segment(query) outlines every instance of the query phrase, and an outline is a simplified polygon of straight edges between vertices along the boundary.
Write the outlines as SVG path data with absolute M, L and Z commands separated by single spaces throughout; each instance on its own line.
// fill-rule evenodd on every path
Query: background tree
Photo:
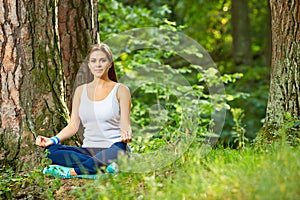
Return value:
M 273 124 L 281 126 L 285 115 L 287 113 L 294 118 L 299 118 L 300 114 L 300 60 L 299 56 L 300 46 L 300 26 L 299 28 L 300 20 L 299 16 L 300 8 L 299 0 L 292 0 L 282 1 L 270 0 L 272 23 L 272 64 L 270 88 L 266 117 L 265 126 Z
M 252 56 L 250 28 L 250 23 L 248 13 L 249 13 L 248 8 L 248 0 L 232 0 L 231 5 L 231 14 L 232 28 L 233 48 L 232 52 L 235 65 L 248 65 L 248 66 L 252 65 Z
M 0 39 L 1 89 L 0 110 L 1 114 L 0 147 L 0 160 L 2 165 L 18 160 L 18 158 L 26 158 L 26 162 L 33 157 L 28 156 L 34 142 L 35 135 L 41 134 L 50 136 L 61 129 L 67 122 L 69 113 L 66 102 L 70 102 L 72 88 L 71 84 L 74 80 L 76 71 L 85 55 L 88 47 L 96 41 L 96 33 L 98 29 L 97 22 L 97 1 L 63 1 L 51 0 L 27 1 L 23 0 L 19 1 L 15 0 L 9 1 L 5 0 L 0 2 Z

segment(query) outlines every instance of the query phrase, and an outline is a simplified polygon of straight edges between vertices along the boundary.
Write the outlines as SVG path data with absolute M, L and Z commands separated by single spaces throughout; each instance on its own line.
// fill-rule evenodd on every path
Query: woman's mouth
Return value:
M 95 69 L 94 71 L 98 73 L 100 73 L 104 71 L 104 69 Z

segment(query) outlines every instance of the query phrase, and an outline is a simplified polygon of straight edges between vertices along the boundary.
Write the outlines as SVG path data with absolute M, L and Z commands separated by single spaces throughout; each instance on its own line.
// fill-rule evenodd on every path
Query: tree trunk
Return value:
M 64 75 L 66 83 L 66 96 L 68 108 L 71 109 L 72 95 L 73 88 L 76 76 L 80 66 L 83 62 L 85 58 L 87 52 L 91 45 L 97 42 L 98 25 L 97 21 L 98 15 L 98 4 L 96 0 L 92 1 L 80 0 L 71 0 L 65 1 L 59 1 L 58 6 L 58 26 L 60 41 L 60 47 L 62 58 L 62 63 Z
M 64 3 L 59 3 L 58 0 L 36 0 L 32 1 L 20 0 L 0 0 L 0 38 L 1 90 L 0 108 L 1 112 L 0 149 L 0 165 L 4 165 L 12 162 L 21 159 L 23 163 L 28 163 L 35 155 L 28 152 L 36 152 L 34 145 L 35 137 L 39 134 L 49 136 L 53 135 L 63 128 L 69 117 L 69 112 L 66 103 L 71 96 L 66 94 L 71 94 L 72 88 L 70 82 L 75 80 L 76 69 L 63 68 L 62 63 L 66 63 L 70 60 L 83 59 L 86 53 L 87 46 L 95 42 L 95 36 L 97 28 L 93 23 L 98 21 L 96 15 L 97 11 L 96 0 L 94 0 L 93 6 L 87 1 L 74 1 L 71 7 L 63 7 L 66 10 L 60 11 L 61 7 Z M 75 21 L 71 14 L 78 14 L 80 19 L 85 18 L 85 24 Z M 67 33 L 62 30 L 66 30 L 70 35 L 71 42 L 67 44 L 64 37 Z M 76 7 L 82 9 L 81 15 L 72 10 Z M 72 49 L 72 53 L 66 57 L 66 48 Z M 63 19 L 61 12 L 69 13 L 68 17 Z M 86 17 L 83 17 L 83 12 L 85 12 Z M 85 33 L 77 33 L 81 31 Z
M 250 27 L 250 23 L 248 13 L 248 0 L 232 0 L 231 5 L 232 28 L 233 44 L 233 56 L 235 65 L 239 66 L 240 65 L 251 65 L 253 60 L 252 57 L 251 40 Z
M 267 109 L 265 126 L 274 125 L 281 125 L 284 119 L 284 115 L 288 113 L 293 117 L 298 118 L 300 115 L 300 59 L 299 55 L 300 49 L 300 9 L 299 0 L 270 0 L 272 23 L 272 65 L 270 85 L 270 90 Z

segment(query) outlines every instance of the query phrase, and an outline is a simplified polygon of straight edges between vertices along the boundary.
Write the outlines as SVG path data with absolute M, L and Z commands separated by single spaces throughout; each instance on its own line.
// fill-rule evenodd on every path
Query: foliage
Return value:
M 155 11 L 156 17 L 155 17 L 151 10 L 134 6 L 125 6 L 118 1 L 114 0 L 104 1 L 106 0 L 100 0 L 98 6 L 99 4 L 99 13 L 98 17 L 100 29 L 100 37 L 101 41 L 105 41 L 108 38 L 114 35 L 134 28 L 145 27 L 156 27 L 164 23 L 164 18 L 165 13 L 171 12 L 166 8 L 159 8 Z
M 234 96 L 243 93 L 237 98 L 228 102 L 231 107 L 241 107 L 245 112 L 245 127 L 246 131 L 245 136 L 252 140 L 261 127 L 265 114 L 269 81 L 269 68 L 267 68 L 265 62 L 267 26 L 261 25 L 266 23 L 268 11 L 267 2 L 254 0 L 249 1 L 252 41 L 252 46 L 254 57 L 254 66 L 234 66 L 231 57 L 231 27 L 230 20 L 231 16 L 230 9 L 230 1 L 215 1 L 211 2 L 203 1 L 189 1 L 188 5 L 185 1 L 153 1 L 149 2 L 139 1 L 124 0 L 119 2 L 114 1 L 99 6 L 99 16 L 103 23 L 100 23 L 101 39 L 104 40 L 113 35 L 133 28 L 142 27 L 158 27 L 166 23 L 173 24 L 175 28 L 190 36 L 203 46 L 210 54 L 217 64 L 218 69 L 223 74 L 229 74 L 239 72 L 243 72 L 244 76 L 241 80 L 240 78 L 233 84 L 228 83 L 226 86 L 226 92 Z M 222 137 L 225 138 L 230 135 L 234 122 L 231 115 L 227 115 Z M 123 68 L 132 67 L 128 70 L 133 70 L 132 65 L 125 65 L 131 63 L 126 63 L 122 62 Z M 187 79 L 193 84 L 195 83 L 190 76 L 186 74 Z M 125 19 L 126 17 L 130 19 L 119 24 L 119 19 Z M 170 23 L 167 18 L 175 21 Z M 135 65 L 139 65 L 139 60 L 137 60 Z M 129 18 L 134 14 L 134 19 Z M 180 68 L 186 67 L 181 64 Z M 119 6 L 109 6 L 117 4 Z M 156 56 L 150 54 L 147 56 Z M 201 7 L 201 12 L 198 11 Z
M 100 1 L 99 10 L 99 16 L 102 41 L 109 42 L 115 55 L 115 65 L 121 82 L 128 86 L 131 90 L 132 94 L 132 108 L 131 117 L 134 135 L 132 146 L 133 151 L 144 153 L 152 150 L 156 150 L 165 145 L 174 143 L 187 129 L 200 140 L 206 137 L 199 131 L 205 126 L 209 133 L 212 126 L 211 117 L 216 110 L 228 109 L 231 107 L 225 102 L 234 100 L 243 97 L 247 96 L 243 93 L 230 92 L 218 95 L 211 93 L 210 89 L 219 85 L 234 83 L 244 75 L 240 73 L 226 74 L 220 76 L 212 61 L 201 66 L 188 63 L 181 58 L 178 59 L 178 54 L 194 56 L 195 55 L 199 58 L 205 56 L 208 61 L 210 57 L 204 51 L 200 51 L 194 46 L 187 46 L 175 52 L 173 47 L 182 46 L 180 38 L 176 38 L 185 26 L 178 26 L 174 23 L 164 19 L 170 12 L 166 6 L 156 9 L 154 13 L 147 9 L 134 6 L 126 6 L 114 0 L 108 1 Z M 117 34 L 132 28 L 145 27 L 153 26 L 158 27 L 160 31 L 164 31 L 164 36 L 160 40 L 153 35 L 148 34 L 146 30 L 143 32 L 133 32 L 134 37 L 115 37 Z M 193 123 L 188 127 L 182 127 L 183 120 L 189 118 L 194 118 Z M 141 45 L 144 49 L 138 49 Z M 123 48 L 123 52 L 119 51 Z
M 244 74 L 243 79 L 240 79 L 237 83 L 228 85 L 225 90 L 231 93 L 241 92 L 250 94 L 247 98 L 241 98 L 230 102 L 230 106 L 242 108 L 245 111 L 246 137 L 252 139 L 262 126 L 262 121 L 265 116 L 266 109 L 269 80 L 269 68 L 266 64 L 266 54 L 268 50 L 267 42 L 268 26 L 267 18 L 268 14 L 268 1 L 249 0 L 249 14 L 251 25 L 251 36 L 253 56 L 254 62 L 252 66 L 235 66 L 232 61 L 231 48 L 232 50 L 231 19 L 231 13 L 230 11 L 231 1 L 205 1 L 192 0 L 188 4 L 184 1 L 178 1 L 176 12 L 179 19 L 183 19 L 187 26 L 186 33 L 195 39 L 205 47 L 209 51 L 217 65 L 221 73 L 228 73 L 239 72 Z M 227 116 L 225 125 L 222 137 L 226 137 L 231 134 L 231 130 L 234 125 L 232 117 Z
M 41 199 L 54 199 L 53 193 L 61 186 L 61 180 L 57 179 L 52 180 L 45 177 L 42 172 L 43 167 L 49 164 L 49 160 L 46 158 L 46 153 L 42 160 L 40 165 L 39 165 L 34 169 L 30 169 L 30 171 L 21 173 L 13 170 L 9 168 L 7 169 L 0 168 L 0 199 Z
M 270 29 L 270 24 L 268 28 L 268 25 L 262 26 L 260 25 L 267 24 L 268 24 L 269 17 L 268 8 L 268 1 L 253 0 L 249 0 L 249 7 L 250 9 L 249 16 L 251 20 L 251 31 L 252 39 L 251 37 L 252 43 L 252 48 L 254 55 L 259 55 L 265 51 L 267 51 L 267 37 L 268 31 L 272 31 Z
M 235 123 L 235 125 L 233 128 L 234 131 L 232 135 L 233 135 L 235 139 L 234 138 L 234 143 L 238 142 L 237 147 L 239 148 L 243 148 L 245 147 L 245 143 L 247 140 L 247 138 L 245 136 L 245 129 L 242 123 L 243 123 L 242 120 L 243 120 L 245 115 L 243 110 L 239 108 L 231 108 L 230 110 L 233 116 L 233 119 Z
M 267 99 L 269 81 L 269 68 L 266 62 L 266 58 L 269 47 L 267 45 L 268 25 L 268 1 L 249 0 L 249 15 L 251 24 L 251 35 L 254 65 L 252 66 L 236 66 L 233 64 L 231 51 L 232 47 L 231 22 L 231 14 L 230 9 L 231 5 L 231 1 L 221 0 L 215 1 L 197 0 L 185 1 L 181 0 L 177 1 L 142 1 L 122 0 L 122 2 L 128 6 L 136 6 L 140 8 L 147 8 L 153 11 L 155 17 L 155 11 L 160 9 L 162 6 L 169 9 L 169 12 L 165 12 L 167 18 L 184 27 L 183 32 L 193 38 L 205 48 L 210 54 L 217 65 L 220 72 L 229 74 L 237 72 L 244 73 L 244 78 L 233 85 L 229 84 L 225 90 L 232 94 L 238 92 L 248 93 L 249 97 L 230 101 L 231 107 L 241 107 L 245 111 L 246 137 L 252 140 L 261 127 L 265 114 Z M 226 121 L 222 137 L 226 137 L 231 134 L 231 130 L 234 125 L 232 117 L 228 114 Z M 138 23 L 136 27 L 141 27 Z M 159 17 L 163 18 L 161 15 Z

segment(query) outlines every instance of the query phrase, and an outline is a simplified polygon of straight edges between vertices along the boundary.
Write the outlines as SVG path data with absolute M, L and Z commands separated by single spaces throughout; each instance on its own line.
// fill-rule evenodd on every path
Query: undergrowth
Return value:
M 43 167 L 49 164 L 49 160 L 47 159 L 45 154 L 36 168 L 25 172 L 19 171 L 20 172 L 15 171 L 10 168 L 6 169 L 0 168 L 0 200 L 3 199 L 54 199 L 54 195 L 56 190 L 61 186 L 61 180 L 57 179 L 50 179 L 44 176 L 42 172 Z
M 16 173 L 9 169 L 0 171 L 0 199 L 115 199 L 207 199 L 288 199 L 292 200 L 300 199 L 300 162 L 299 158 L 300 152 L 300 145 L 291 145 L 289 140 L 282 139 L 271 143 L 259 144 L 247 144 L 239 149 L 235 149 L 220 147 L 212 148 L 206 155 L 199 149 L 203 144 L 195 141 L 185 153 L 176 161 L 160 170 L 144 173 L 129 173 L 121 172 L 116 175 L 112 175 L 106 178 L 93 181 L 89 181 L 81 180 L 80 185 L 76 179 L 66 180 L 53 179 L 48 177 L 44 177 L 41 171 L 40 166 L 30 172 L 23 174 Z M 67 180 L 69 184 L 61 184 Z
M 284 142 L 277 142 L 272 144 L 258 147 L 245 147 L 241 150 L 218 148 L 211 150 L 207 156 L 203 157 L 203 154 L 199 150 L 199 144 L 193 144 L 189 150 L 177 161 L 163 170 L 149 173 L 121 173 L 109 179 L 94 181 L 82 187 L 72 190 L 72 194 L 79 199 L 198 199 L 284 199 L 300 199 L 300 185 L 299 181 L 300 175 L 300 162 L 299 160 L 300 150 L 299 146 L 293 147 Z

